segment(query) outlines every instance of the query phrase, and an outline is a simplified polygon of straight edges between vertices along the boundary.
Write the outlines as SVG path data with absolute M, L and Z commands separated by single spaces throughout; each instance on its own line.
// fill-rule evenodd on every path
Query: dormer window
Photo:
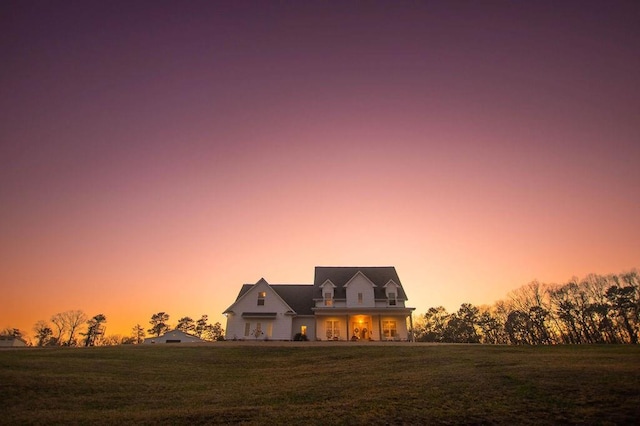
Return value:
M 266 292 L 259 292 L 258 295 L 257 305 L 260 306 L 264 306 L 265 302 L 266 294 Z
M 395 306 L 396 304 L 396 293 L 394 292 L 389 292 L 388 295 L 388 302 L 390 306 Z
M 333 306 L 333 297 L 332 292 L 325 292 L 324 295 L 324 305 L 327 306 Z
M 357 303 L 359 304 L 363 304 L 363 293 L 359 292 L 357 295 Z

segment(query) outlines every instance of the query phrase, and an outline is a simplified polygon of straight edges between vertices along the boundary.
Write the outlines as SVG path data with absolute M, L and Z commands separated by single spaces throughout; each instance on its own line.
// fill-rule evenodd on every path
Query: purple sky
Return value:
M 114 328 L 126 334 L 135 323 L 145 324 L 152 313 L 165 310 L 176 320 L 183 315 L 219 317 L 244 282 L 311 282 L 314 265 L 395 265 L 417 312 L 442 304 L 453 310 L 461 303 L 489 304 L 534 278 L 553 283 L 589 273 L 615 273 L 638 266 L 640 257 L 640 24 L 640 2 L 143 2 L 3 1 L 0 8 L 0 285 L 16 306 L 0 313 L 0 327 L 15 326 L 29 331 L 35 321 L 70 308 L 105 314 Z

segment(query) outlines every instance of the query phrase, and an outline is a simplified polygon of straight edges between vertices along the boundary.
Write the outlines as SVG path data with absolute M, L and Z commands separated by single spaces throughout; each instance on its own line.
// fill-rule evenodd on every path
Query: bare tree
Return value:
M 75 345 L 75 334 L 78 330 L 81 325 L 87 320 L 86 314 L 81 310 L 68 310 L 70 311 L 63 312 L 62 315 L 64 321 L 65 327 L 68 331 L 68 336 L 67 340 L 66 345 L 69 346 Z
M 56 313 L 51 317 L 51 321 L 55 328 L 53 336 L 56 345 L 61 345 L 62 343 L 63 336 L 66 331 L 66 323 L 64 317 L 62 313 Z

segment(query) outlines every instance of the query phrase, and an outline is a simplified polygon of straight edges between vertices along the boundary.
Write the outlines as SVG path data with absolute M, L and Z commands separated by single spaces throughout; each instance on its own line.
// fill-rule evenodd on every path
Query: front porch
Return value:
M 323 312 L 316 312 L 316 340 L 341 341 L 406 341 L 411 340 L 410 330 L 412 329 L 411 313 L 401 312 L 396 313 L 382 312 L 354 312 L 330 310 L 327 312 L 323 310 Z

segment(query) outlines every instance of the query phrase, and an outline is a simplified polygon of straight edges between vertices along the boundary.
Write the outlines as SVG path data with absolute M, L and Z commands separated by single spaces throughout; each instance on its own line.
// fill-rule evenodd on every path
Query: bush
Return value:
M 294 337 L 293 341 L 308 341 L 308 337 L 304 334 L 300 333 L 297 333 Z

